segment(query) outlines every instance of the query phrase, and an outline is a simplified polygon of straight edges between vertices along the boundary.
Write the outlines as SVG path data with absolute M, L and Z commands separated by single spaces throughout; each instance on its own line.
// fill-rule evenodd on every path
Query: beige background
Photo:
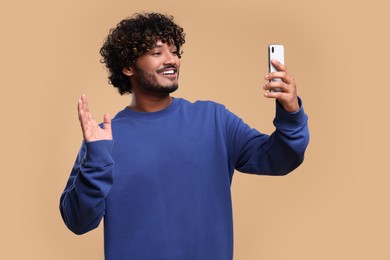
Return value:
M 156 11 L 172 14 L 188 34 L 182 61 L 180 89 L 175 95 L 191 100 L 210 99 L 224 104 L 252 126 L 269 134 L 273 129 L 274 103 L 262 97 L 263 76 L 267 70 L 267 44 L 282 43 L 286 45 L 286 63 L 298 82 L 299 94 L 310 117 L 311 140 L 304 164 L 292 174 L 284 177 L 266 177 L 236 174 L 232 185 L 235 226 L 235 259 L 299 260 L 326 259 L 390 259 L 389 160 L 389 82 L 389 5 L 386 0 L 358 1 L 329 0 L 325 1 L 298 0 L 262 1 L 257 0 L 223 1 L 185 1 L 181 0 L 155 1 L 38 0 L 34 1 L 2 1 L 0 5 L 1 59 L 1 164 L 1 206 L 0 225 L 2 244 L 0 259 L 103 259 L 102 227 L 82 236 L 76 236 L 67 230 L 61 219 L 58 207 L 59 199 L 81 142 L 81 136 L 76 113 L 76 102 L 81 93 L 87 94 L 95 116 L 100 118 L 105 111 L 114 114 L 129 103 L 130 96 L 120 97 L 107 82 L 105 67 L 99 63 L 99 49 L 109 29 L 123 18 L 135 12 Z

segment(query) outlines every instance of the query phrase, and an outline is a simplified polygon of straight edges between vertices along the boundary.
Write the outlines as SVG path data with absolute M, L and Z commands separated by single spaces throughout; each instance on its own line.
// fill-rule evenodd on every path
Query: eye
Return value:
M 153 52 L 152 51 L 152 56 L 160 56 L 161 54 L 161 52 L 157 51 Z
M 171 50 L 172 55 L 177 56 L 178 55 L 178 51 L 177 50 L 173 50 L 172 52 Z

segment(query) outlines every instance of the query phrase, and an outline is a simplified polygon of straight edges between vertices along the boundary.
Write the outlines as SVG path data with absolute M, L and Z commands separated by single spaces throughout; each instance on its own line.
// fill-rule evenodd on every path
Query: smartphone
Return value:
M 280 44 L 270 44 L 268 47 L 268 56 L 269 72 L 274 72 L 278 70 L 272 65 L 271 60 L 274 59 L 278 61 L 283 64 L 284 64 L 284 46 Z M 275 79 L 271 80 L 273 81 L 281 81 L 281 79 L 277 78 Z M 282 90 L 278 89 L 274 89 L 273 91 L 278 91 L 280 92 Z

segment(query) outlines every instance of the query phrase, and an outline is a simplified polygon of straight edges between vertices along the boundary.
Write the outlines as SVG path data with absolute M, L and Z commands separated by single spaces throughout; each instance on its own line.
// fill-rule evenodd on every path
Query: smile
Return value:
M 176 70 L 172 69 L 168 69 L 170 70 L 165 70 L 160 73 L 163 75 L 174 75 L 176 72 Z

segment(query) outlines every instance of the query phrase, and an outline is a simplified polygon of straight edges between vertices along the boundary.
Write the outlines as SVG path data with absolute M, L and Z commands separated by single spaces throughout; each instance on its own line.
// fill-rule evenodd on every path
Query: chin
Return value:
M 178 88 L 178 85 L 176 84 L 174 85 L 173 85 L 162 87 L 159 88 L 160 93 L 171 93 L 175 92 Z

